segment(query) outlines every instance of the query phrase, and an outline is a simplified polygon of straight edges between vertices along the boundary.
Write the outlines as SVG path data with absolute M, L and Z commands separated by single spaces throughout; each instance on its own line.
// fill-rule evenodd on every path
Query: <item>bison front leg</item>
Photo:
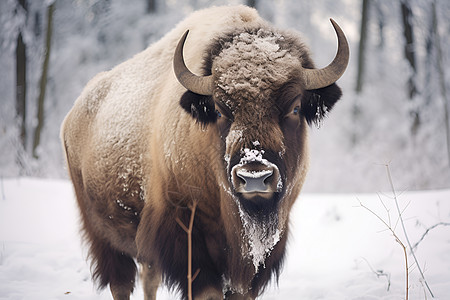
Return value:
M 122 287 L 124 286 L 113 285 L 115 284 L 110 284 L 110 289 L 114 300 L 129 300 L 130 298 L 130 293 L 131 293 L 129 289 Z
M 97 257 L 98 264 L 102 266 L 100 277 L 104 284 L 106 280 L 109 281 L 110 290 L 114 300 L 129 300 L 134 287 L 136 272 L 136 267 L 132 258 L 122 253 L 119 253 L 111 249 L 104 249 L 103 254 L 106 254 L 101 258 Z
M 144 299 L 147 300 L 155 300 L 156 298 L 156 293 L 161 281 L 161 273 L 155 266 L 151 266 L 148 264 L 141 264 L 142 268 L 141 269 L 141 278 L 143 282 L 144 295 Z

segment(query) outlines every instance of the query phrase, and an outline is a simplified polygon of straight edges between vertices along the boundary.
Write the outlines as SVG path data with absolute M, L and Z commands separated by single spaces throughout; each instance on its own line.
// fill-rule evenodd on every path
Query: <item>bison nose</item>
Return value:
M 266 165 L 257 163 L 253 164 L 239 165 L 234 167 L 231 175 L 234 187 L 237 192 L 248 196 L 256 194 L 260 194 L 262 196 L 270 197 L 277 189 L 279 178 L 279 172 L 277 167 L 273 164 Z
M 243 188 L 245 192 L 263 192 L 267 190 L 267 187 L 265 182 L 267 178 L 273 175 L 273 170 L 250 171 L 245 169 L 241 169 L 236 171 L 236 175 L 244 181 Z

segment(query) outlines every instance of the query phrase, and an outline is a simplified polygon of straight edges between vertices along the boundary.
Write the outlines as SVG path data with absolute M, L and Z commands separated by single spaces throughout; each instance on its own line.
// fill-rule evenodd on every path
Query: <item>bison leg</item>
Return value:
M 92 259 L 92 264 L 94 268 L 93 277 L 99 284 L 99 288 L 104 288 L 109 284 L 114 300 L 128 300 L 134 288 L 136 273 L 136 265 L 133 258 L 122 252 L 118 251 L 111 247 L 109 243 L 97 238 L 92 238 L 92 232 L 87 232 L 90 244 L 90 255 Z
M 129 300 L 130 298 L 130 291 L 123 287 L 110 284 L 110 289 L 114 300 Z
M 156 293 L 161 281 L 161 272 L 155 267 L 148 264 L 141 264 L 142 268 L 141 273 L 141 278 L 143 282 L 144 295 L 144 299 L 147 300 L 155 300 L 156 298 Z

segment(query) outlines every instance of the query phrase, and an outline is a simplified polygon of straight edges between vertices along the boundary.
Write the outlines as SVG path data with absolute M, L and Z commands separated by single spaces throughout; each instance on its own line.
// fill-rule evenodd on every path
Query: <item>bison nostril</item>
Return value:
M 239 184 L 241 184 L 243 187 L 246 183 L 246 180 L 245 179 L 238 175 L 236 178 Z

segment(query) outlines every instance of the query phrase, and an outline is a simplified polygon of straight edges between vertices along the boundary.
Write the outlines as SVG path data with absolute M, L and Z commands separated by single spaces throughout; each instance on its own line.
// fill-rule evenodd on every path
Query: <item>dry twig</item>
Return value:
M 387 281 L 387 291 L 391 290 L 390 289 L 391 284 L 390 277 L 390 273 L 387 273 L 382 270 L 376 270 L 374 269 L 366 258 L 362 257 L 362 259 L 366 262 L 368 266 L 371 270 L 377 277 L 378 278 L 382 277 L 386 277 Z
M 440 222 L 436 224 L 426 229 L 426 230 L 422 236 L 419 240 L 419 241 L 415 243 L 413 247 L 411 248 L 411 252 L 413 252 L 423 240 L 428 233 L 433 229 L 439 226 L 450 226 L 450 223 Z
M 188 300 L 192 300 L 192 283 L 200 272 L 200 269 L 197 269 L 194 275 L 192 277 L 192 233 L 195 213 L 197 205 L 197 201 L 193 201 L 191 208 L 190 206 L 191 212 L 188 228 L 177 216 L 176 221 L 183 230 L 187 233 L 188 237 L 188 272 L 187 276 L 188 282 Z
M 414 259 L 417 268 L 425 285 L 427 288 L 432 298 L 434 298 L 434 295 L 431 290 L 426 280 L 423 272 L 419 264 L 416 256 L 411 245 L 404 223 L 402 215 L 404 211 L 405 210 L 401 211 L 400 210 L 396 193 L 391 175 L 390 171 L 389 164 L 385 165 L 387 173 L 387 174 L 392 191 L 396 206 L 400 222 L 401 222 L 402 227 L 404 235 L 408 245 L 411 250 L 411 253 Z M 406 247 L 405 250 L 406 252 Z
M 360 201 L 359 202 L 361 207 L 367 210 L 380 220 L 387 228 L 391 233 L 394 237 L 397 243 L 402 247 L 405 259 L 405 278 L 406 294 L 405 299 L 408 300 L 409 294 L 409 274 L 408 257 L 406 249 L 406 247 L 399 238 L 390 224 L 386 223 L 381 217 L 372 210 L 366 206 Z

